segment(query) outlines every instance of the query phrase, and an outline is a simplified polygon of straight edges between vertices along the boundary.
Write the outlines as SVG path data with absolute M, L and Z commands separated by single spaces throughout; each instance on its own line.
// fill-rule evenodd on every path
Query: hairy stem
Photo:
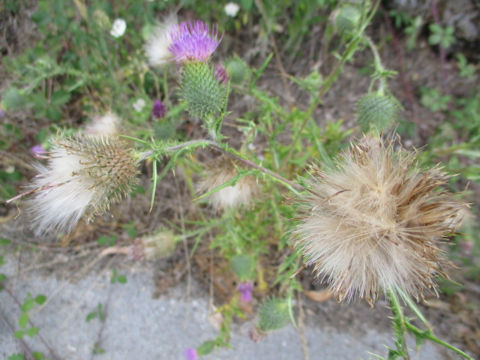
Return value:
M 393 314 L 393 324 L 395 335 L 395 344 L 397 348 L 398 355 L 402 356 L 405 359 L 410 359 L 407 348 L 405 338 L 406 329 L 405 320 L 402 307 L 394 291 L 390 290 L 389 289 L 388 294 L 391 309 Z

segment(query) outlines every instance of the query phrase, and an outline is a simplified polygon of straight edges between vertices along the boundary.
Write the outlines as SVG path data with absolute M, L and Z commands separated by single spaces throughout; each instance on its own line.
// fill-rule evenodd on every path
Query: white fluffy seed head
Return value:
M 166 64 L 172 60 L 173 56 L 169 49 L 173 39 L 169 35 L 170 29 L 177 24 L 177 17 L 173 14 L 165 18 L 163 22 L 156 26 L 153 31 L 144 47 L 150 66 L 155 67 L 160 67 Z
M 258 186 L 254 177 L 250 176 L 244 176 L 235 185 L 225 187 L 209 196 L 208 200 L 211 205 L 217 209 L 222 209 L 231 208 L 247 204 L 254 198 L 258 191 Z M 223 157 L 213 161 L 207 165 L 207 169 L 202 179 L 199 183 L 197 187 L 199 193 L 206 193 L 220 186 L 230 180 L 237 175 L 236 163 L 229 159 Z
M 119 200 L 124 194 L 128 193 L 135 182 L 135 176 L 137 172 L 137 165 L 134 152 L 120 140 L 115 138 L 77 137 L 58 141 L 52 146 L 47 166 L 37 165 L 39 173 L 34 179 L 30 187 L 34 195 L 28 202 L 28 212 L 31 217 L 33 230 L 38 236 L 50 232 L 70 232 L 83 215 L 92 216 L 108 209 L 111 202 Z
M 120 120 L 113 112 L 109 112 L 104 115 L 100 117 L 95 117 L 85 128 L 85 134 L 92 136 L 110 136 L 117 135 L 119 131 Z
M 448 262 L 438 244 L 449 234 L 455 231 L 460 224 L 465 204 L 455 200 L 450 193 L 442 188 L 449 178 L 438 167 L 423 171 L 414 165 L 416 154 L 401 149 L 394 151 L 391 144 L 385 144 L 381 139 L 364 137 L 361 142 L 342 155 L 336 168 L 323 171 L 312 170 L 311 189 L 312 193 L 304 199 L 303 216 L 296 230 L 297 244 L 303 251 L 309 263 L 314 264 L 317 275 L 328 281 L 331 290 L 339 300 L 363 297 L 372 305 L 380 292 L 400 288 L 405 292 L 417 297 L 427 288 L 436 289 L 434 278 L 437 274 L 444 275 L 443 269 Z

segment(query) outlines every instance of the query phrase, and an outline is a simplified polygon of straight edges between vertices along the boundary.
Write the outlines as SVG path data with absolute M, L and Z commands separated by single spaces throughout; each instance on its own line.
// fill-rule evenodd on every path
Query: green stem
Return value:
M 396 340 L 395 341 L 395 346 L 396 344 L 398 354 L 406 359 L 410 359 L 407 348 L 405 338 L 406 328 L 405 319 L 402 307 L 394 291 L 390 290 L 389 289 L 388 294 L 391 309 L 393 314 L 393 321 Z
M 139 154 L 139 161 L 142 161 L 159 153 L 173 153 L 188 148 L 192 149 L 202 147 L 202 148 L 209 147 L 213 148 L 219 151 L 229 157 L 240 162 L 249 167 L 260 171 L 286 187 L 298 196 L 300 191 L 308 190 L 299 184 L 291 181 L 274 172 L 243 157 L 235 151 L 214 141 L 205 139 L 200 139 L 198 140 L 193 140 L 169 147 L 160 147 L 157 149 L 153 149 Z
M 396 292 L 399 294 L 402 299 L 419 319 L 420 319 L 429 330 L 433 329 L 431 325 L 428 321 L 424 316 L 420 309 L 418 307 L 412 300 L 402 289 L 398 288 L 396 288 Z
M 466 359 L 473 360 L 473 358 L 469 356 L 469 355 L 457 348 L 438 338 L 430 331 L 424 331 L 410 323 L 409 321 L 405 321 L 405 324 L 406 328 L 414 334 L 423 338 L 427 339 L 444 347 L 451 350 L 460 355 Z
M 384 76 L 382 75 L 385 71 L 385 69 L 381 61 L 381 58 L 376 47 L 376 46 L 370 38 L 369 36 L 363 35 L 363 38 L 367 43 L 372 52 L 374 57 L 375 69 L 375 73 L 380 75 L 379 76 L 378 80 L 380 81 L 380 85 L 378 91 L 380 95 L 383 95 L 386 87 L 386 81 Z

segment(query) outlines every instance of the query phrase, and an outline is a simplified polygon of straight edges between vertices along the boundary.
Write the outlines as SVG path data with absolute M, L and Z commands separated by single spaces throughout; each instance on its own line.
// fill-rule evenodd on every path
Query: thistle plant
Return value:
M 263 335 L 295 322 L 294 295 L 304 290 L 295 276 L 311 264 L 316 277 L 325 281 L 339 301 L 363 298 L 372 306 L 379 297 L 386 296 L 391 304 L 398 347 L 392 354 L 408 358 L 403 338 L 406 331 L 461 353 L 429 333 L 423 333 L 404 318 L 399 296 L 422 322 L 423 317 L 411 298 L 421 299 L 426 291 L 437 292 L 436 276 L 445 276 L 449 264 L 442 244 L 459 229 L 466 204 L 446 188 L 451 176 L 440 166 L 419 166 L 418 153 L 405 150 L 391 133 L 402 107 L 389 90 L 387 80 L 395 74 L 383 66 L 377 48 L 365 32 L 380 2 L 366 1 L 362 4 L 342 4 L 333 17 L 343 50 L 333 68 L 326 75 L 316 68 L 304 79 L 291 79 L 309 96 L 306 110 L 299 106 L 284 107 L 279 100 L 255 85 L 274 56 L 270 56 L 255 70 L 237 56 L 223 61 L 212 60 L 222 38 L 217 27 L 198 21 L 178 23 L 172 16 L 156 28 L 143 47 L 157 87 L 157 71 L 163 71 L 163 94 L 155 93 L 153 107 L 148 109 L 148 115 L 156 124 L 178 112 L 190 120 L 201 120 L 200 137 L 183 141 L 171 136 L 166 140 L 144 128 L 131 135 L 118 135 L 119 119 L 111 114 L 93 121 L 83 133 L 54 141 L 45 165 L 38 165 L 39 175 L 33 179 L 29 191 L 18 197 L 31 196 L 27 203 L 36 233 L 71 231 L 83 215 L 88 218 L 107 210 L 110 204 L 129 194 L 135 181 L 140 161 L 153 166 L 151 207 L 155 206 L 155 189 L 166 173 L 180 164 L 190 176 L 188 183 L 197 200 L 206 199 L 205 213 L 218 215 L 219 219 L 204 221 L 205 227 L 191 232 L 196 234 L 215 233 L 209 247 L 226 257 L 225 269 L 236 281 L 225 305 L 218 310 L 223 317 L 219 338 L 189 350 L 187 357 L 206 355 L 218 346 L 228 346 L 231 319 L 245 317 L 242 306 L 254 306 L 259 297 L 257 330 Z M 316 109 L 361 44 L 372 53 L 374 70 L 369 88 L 356 104 L 357 122 L 363 134 L 351 142 L 349 149 L 337 153 L 353 130 L 345 130 L 341 121 L 320 126 L 314 117 Z M 121 250 L 137 259 L 162 257 L 172 252 L 179 237 L 162 227 Z M 228 138 L 223 130 L 232 81 L 234 90 L 249 97 L 255 105 L 252 113 L 239 115 L 235 126 L 239 131 L 238 139 Z M 170 104 L 167 82 L 169 73 L 177 75 L 180 105 Z M 269 145 L 257 149 L 256 138 Z M 209 161 L 199 160 L 198 153 L 207 154 Z M 199 234 L 194 249 L 203 241 Z M 201 223 L 196 217 L 192 224 Z

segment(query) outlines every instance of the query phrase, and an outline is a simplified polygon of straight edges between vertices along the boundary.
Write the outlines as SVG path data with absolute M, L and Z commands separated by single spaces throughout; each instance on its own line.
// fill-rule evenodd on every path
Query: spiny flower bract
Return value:
M 109 137 L 77 136 L 70 138 L 59 140 L 54 143 L 46 166 L 38 165 L 39 174 L 35 177 L 31 186 L 34 194 L 29 203 L 28 211 L 32 218 L 33 228 L 37 234 L 41 234 L 52 231 L 63 232 L 70 232 L 83 215 L 92 216 L 108 209 L 111 203 L 120 199 L 129 192 L 135 181 L 135 177 L 138 171 L 135 153 L 121 139 Z
M 211 30 L 208 25 L 201 21 L 196 21 L 192 22 L 183 22 L 178 25 L 171 28 L 169 35 L 171 43 L 168 49 L 173 54 L 173 58 L 178 62 L 193 61 L 207 61 L 218 46 L 221 40 L 218 36 L 218 31 L 214 26 Z
M 227 92 L 225 87 L 217 78 L 212 67 L 208 63 L 194 62 L 185 65 L 182 69 L 181 74 L 180 95 L 187 105 L 187 109 L 191 115 L 204 119 L 214 115 L 222 110 L 226 102 Z
M 365 298 L 372 306 L 379 293 L 398 288 L 414 296 L 420 295 L 425 288 L 436 288 L 434 278 L 437 274 L 444 275 L 443 268 L 448 262 L 438 244 L 449 234 L 453 233 L 459 226 L 465 204 L 455 200 L 443 187 L 450 178 L 437 167 L 423 171 L 415 165 L 416 154 L 400 148 L 394 151 L 392 143 L 385 144 L 381 139 L 364 137 L 362 141 L 341 156 L 337 167 L 323 171 L 314 168 L 310 182 L 312 192 L 304 199 L 303 216 L 296 230 L 297 244 L 304 252 L 310 264 L 314 264 L 317 275 L 329 282 L 330 290 L 340 299 Z

